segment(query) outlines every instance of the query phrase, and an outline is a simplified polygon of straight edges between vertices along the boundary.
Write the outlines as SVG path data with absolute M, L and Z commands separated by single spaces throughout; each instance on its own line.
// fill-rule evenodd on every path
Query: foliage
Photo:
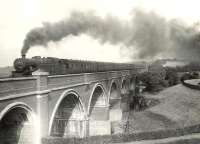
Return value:
M 189 73 L 190 72 L 186 73 L 181 77 L 181 81 L 192 79 L 198 79 L 199 78 L 199 74 L 196 72 L 191 72 Z
M 185 135 L 193 133 L 199 133 L 200 131 L 200 126 L 198 125 L 194 125 L 192 126 L 181 128 L 175 129 L 177 128 L 172 129 L 152 131 L 148 132 L 136 132 L 126 133 L 120 134 L 122 133 L 112 135 L 92 136 L 93 137 L 79 138 L 65 138 L 59 137 L 61 138 L 55 137 L 47 137 L 42 139 L 42 144 L 103 144 L 118 143 L 122 143 L 134 141 L 155 139 L 159 139 L 177 136 L 181 136 L 181 135 L 185 134 Z
M 164 81 L 164 77 L 163 77 L 162 73 L 154 72 L 143 72 L 145 73 L 141 73 L 139 76 L 139 80 L 143 82 L 142 83 L 146 86 L 146 89 L 145 90 L 150 92 L 154 92 L 158 91 L 162 89 L 164 85 L 166 85 Z
M 133 101 L 130 105 L 130 108 L 135 110 L 136 111 L 142 110 L 148 107 L 147 103 L 148 103 L 147 99 L 144 98 L 144 96 L 135 96 L 133 97 Z
M 166 75 L 165 80 L 169 81 L 168 82 L 168 86 L 172 86 L 178 84 L 179 80 L 178 75 L 175 69 L 171 68 L 167 68 L 165 69 L 166 71 Z
M 174 68 L 170 68 L 173 69 L 177 72 L 189 72 L 200 71 L 200 66 L 199 62 L 191 62 L 186 65 L 184 66 L 178 66 Z

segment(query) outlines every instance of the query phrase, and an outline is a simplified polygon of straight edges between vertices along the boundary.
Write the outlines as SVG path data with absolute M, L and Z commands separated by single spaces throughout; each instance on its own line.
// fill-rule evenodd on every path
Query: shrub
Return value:
M 164 80 L 164 78 L 162 74 L 163 73 L 155 72 L 145 72 L 139 75 L 139 80 L 143 82 L 146 87 L 146 89 L 145 90 L 149 92 L 155 92 L 159 91 L 163 89 L 164 85 L 168 85 L 167 84 Z
M 171 86 L 178 84 L 179 80 L 177 72 L 174 70 L 176 69 L 168 68 L 166 70 L 166 75 L 165 80 L 169 81 L 168 82 L 168 85 Z
M 198 79 L 199 78 L 199 74 L 196 72 L 189 72 L 191 73 L 188 72 L 186 73 L 181 77 L 181 81 L 192 79 Z

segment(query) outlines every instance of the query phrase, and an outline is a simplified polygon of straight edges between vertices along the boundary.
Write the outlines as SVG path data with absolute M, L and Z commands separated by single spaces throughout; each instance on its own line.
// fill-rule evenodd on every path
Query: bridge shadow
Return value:
M 15 108 L 11 110 L 2 118 L 2 119 L 0 123 L 0 144 L 22 144 L 20 143 L 34 144 L 34 134 L 33 123 L 30 122 L 34 122 L 28 118 L 28 112 L 22 108 Z
M 109 108 L 110 110 L 115 109 L 120 109 L 121 96 L 120 91 L 118 88 L 116 83 L 113 83 L 111 87 L 110 95 L 109 100 Z

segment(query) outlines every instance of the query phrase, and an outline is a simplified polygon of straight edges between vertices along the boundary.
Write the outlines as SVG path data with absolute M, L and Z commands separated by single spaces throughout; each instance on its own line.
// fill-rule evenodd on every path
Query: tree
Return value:
M 178 73 L 177 75 L 176 69 L 172 68 L 166 68 L 166 75 L 165 80 L 167 80 L 170 87 L 171 86 L 178 84 L 179 78 L 178 77 Z
M 145 90 L 151 92 L 153 92 L 161 90 L 163 87 L 162 83 L 163 79 L 161 74 L 154 72 L 143 72 L 145 73 L 141 73 L 139 76 L 139 79 L 145 84 L 146 88 Z

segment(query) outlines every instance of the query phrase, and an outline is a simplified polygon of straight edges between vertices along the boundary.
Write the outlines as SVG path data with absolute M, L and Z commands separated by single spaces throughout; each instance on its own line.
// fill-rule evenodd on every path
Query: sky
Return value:
M 40 27 L 45 22 L 56 22 L 70 15 L 71 11 L 79 11 L 83 12 L 88 11 L 93 11 L 101 17 L 105 17 L 107 15 L 111 15 L 117 17 L 122 20 L 127 21 L 131 18 L 130 14 L 134 9 L 139 8 L 147 12 L 153 11 L 166 18 L 167 19 L 171 19 L 178 18 L 189 24 L 198 21 L 200 18 L 200 1 L 196 0 L 126 0 L 72 0 L 16 0 L 1 0 L 0 10 L 0 66 L 5 66 L 12 65 L 14 60 L 22 55 L 20 52 L 23 45 L 23 40 L 25 39 L 27 32 L 36 27 Z M 53 57 L 88 60 L 89 60 L 120 62 L 127 62 L 131 60 L 128 54 L 128 51 L 121 51 L 121 45 L 113 45 L 109 43 L 104 43 L 103 45 L 97 40 L 86 34 L 81 35 L 76 37 L 74 36 L 62 39 L 60 42 L 50 42 L 47 49 L 41 46 L 34 47 L 29 50 L 26 57 L 30 57 L 38 55 L 46 57 Z

